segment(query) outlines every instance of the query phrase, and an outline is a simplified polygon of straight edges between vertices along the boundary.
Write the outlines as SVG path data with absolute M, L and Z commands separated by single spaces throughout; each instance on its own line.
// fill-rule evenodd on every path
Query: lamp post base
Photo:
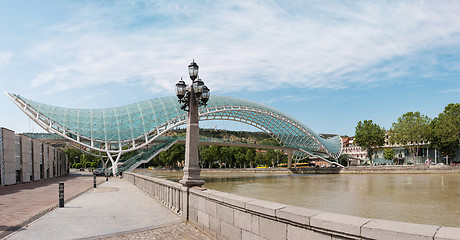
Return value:
M 201 179 L 188 179 L 186 180 L 182 179 L 178 182 L 180 183 L 184 186 L 188 187 L 192 187 L 196 186 L 201 187 L 203 184 L 204 186 L 205 181 Z
M 202 179 L 201 178 L 200 173 L 201 169 L 197 168 L 199 169 L 184 169 L 184 175 L 182 179 L 178 182 L 180 183 L 184 186 L 189 187 L 200 186 L 204 185 L 205 181 Z

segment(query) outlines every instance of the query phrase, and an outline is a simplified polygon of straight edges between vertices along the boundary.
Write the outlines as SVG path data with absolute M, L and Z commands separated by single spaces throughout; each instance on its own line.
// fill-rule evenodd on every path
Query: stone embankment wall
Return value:
M 291 171 L 287 168 L 214 168 L 210 169 L 208 168 L 204 168 L 200 171 L 205 172 L 240 172 L 259 173 L 291 173 Z M 183 171 L 181 170 L 177 170 L 181 172 Z
M 341 173 L 342 169 L 342 168 L 335 167 L 333 168 L 292 168 L 289 170 L 293 173 L 298 174 L 336 174 Z
M 68 165 L 68 161 L 65 153 L 58 149 L 45 143 L 43 143 L 36 139 L 32 139 L 25 135 L 15 134 L 14 131 L 4 128 L 0 128 L 0 185 L 2 186 L 33 181 L 67 175 L 69 170 Z
M 388 166 L 372 166 L 374 167 L 366 166 L 361 166 L 347 167 L 341 170 L 340 173 L 351 174 L 381 173 L 385 173 L 412 174 L 426 174 L 449 173 L 460 173 L 460 165 L 442 165 L 444 166 L 432 165 L 400 166 L 394 166 L 390 165 Z
M 370 174 L 427 174 L 450 173 L 460 173 L 460 165 L 452 165 L 454 166 L 446 165 L 443 166 L 431 165 L 403 166 L 399 165 L 393 166 L 392 164 L 387 166 L 356 166 L 341 168 L 335 167 L 337 168 L 292 168 L 289 170 L 293 173 L 304 174 Z
M 175 212 L 183 218 L 217 239 L 329 239 L 429 239 L 433 240 L 450 239 L 460 239 L 460 228 L 444 227 L 364 218 L 332 213 L 275 203 L 202 188 L 187 188 L 178 183 L 133 173 L 125 172 L 122 177 L 131 182 Z

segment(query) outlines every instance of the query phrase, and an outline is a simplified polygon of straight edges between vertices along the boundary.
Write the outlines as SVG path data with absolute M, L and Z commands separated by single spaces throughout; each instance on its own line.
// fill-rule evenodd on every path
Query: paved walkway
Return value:
M 65 201 L 68 201 L 82 193 L 93 187 L 93 178 L 91 173 L 85 172 L 72 172 L 67 176 L 49 179 L 28 183 L 0 187 L 0 238 L 4 237 L 12 232 L 17 230 L 34 220 L 55 208 L 58 204 L 58 196 L 59 182 L 64 182 L 65 191 Z M 98 177 L 96 182 L 101 183 L 106 179 L 102 177 Z
M 105 239 L 210 239 L 205 235 L 195 228 L 181 221 L 180 217 L 169 210 L 152 198 L 127 181 L 116 178 L 110 178 L 108 182 L 104 182 L 95 189 L 89 191 L 66 203 L 65 208 L 58 208 L 11 235 L 6 239 Z

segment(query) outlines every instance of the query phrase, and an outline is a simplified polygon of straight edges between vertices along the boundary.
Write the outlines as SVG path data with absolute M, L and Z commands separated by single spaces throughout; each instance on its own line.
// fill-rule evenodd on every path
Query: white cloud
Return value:
M 8 64 L 11 57 L 12 57 L 12 53 L 10 52 L 0 52 L 0 66 L 4 64 Z
M 64 22 L 48 28 L 49 41 L 38 43 L 29 52 L 38 59 L 46 59 L 50 65 L 32 81 L 34 86 L 48 85 L 54 91 L 94 85 L 117 83 L 135 83 L 148 86 L 155 92 L 173 91 L 174 83 L 182 76 L 187 77 L 186 66 L 193 57 L 201 67 L 201 77 L 212 90 L 237 91 L 242 89 L 261 90 L 292 86 L 308 88 L 345 88 L 355 84 L 365 84 L 376 80 L 371 74 L 377 72 L 388 77 L 396 72 L 402 76 L 409 66 L 400 66 L 396 69 L 387 65 L 379 65 L 395 58 L 409 56 L 429 48 L 441 46 L 458 46 L 460 31 L 460 4 L 455 1 L 435 1 L 424 3 L 412 1 L 397 1 L 389 3 L 375 2 L 355 2 L 351 4 L 332 2 L 320 4 L 293 2 L 288 6 L 281 6 L 275 2 L 243 1 L 214 1 L 206 6 L 186 1 L 178 3 L 132 1 L 125 5 L 105 6 L 89 6 L 81 8 L 76 15 Z
M 460 93 L 460 88 L 455 88 L 457 89 L 448 89 L 440 92 L 443 93 Z

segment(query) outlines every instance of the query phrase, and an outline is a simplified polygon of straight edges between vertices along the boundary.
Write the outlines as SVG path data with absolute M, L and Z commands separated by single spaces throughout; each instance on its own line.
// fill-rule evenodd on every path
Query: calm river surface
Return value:
M 460 227 L 460 174 L 346 174 L 308 175 L 260 173 L 223 172 L 202 172 L 202 176 L 206 183 L 204 187 L 224 192 L 260 199 L 313 209 L 363 217 L 445 226 Z M 182 177 L 182 172 L 157 171 L 151 172 L 139 171 L 138 173 L 172 180 L 176 181 Z

